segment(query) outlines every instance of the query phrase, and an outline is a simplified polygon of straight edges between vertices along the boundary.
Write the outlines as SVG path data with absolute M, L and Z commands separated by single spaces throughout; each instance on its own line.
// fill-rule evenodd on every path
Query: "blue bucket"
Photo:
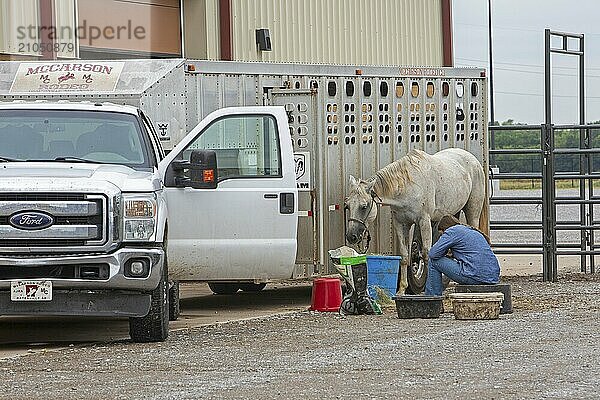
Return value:
M 396 293 L 401 256 L 366 255 L 367 271 L 367 282 L 368 294 L 374 299 L 379 300 L 376 288 L 377 287 L 384 292 L 391 299 Z

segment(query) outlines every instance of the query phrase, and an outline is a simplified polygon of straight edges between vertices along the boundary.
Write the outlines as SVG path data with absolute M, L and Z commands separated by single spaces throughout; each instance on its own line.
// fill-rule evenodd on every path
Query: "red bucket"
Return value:
M 342 300 L 341 281 L 337 278 L 318 278 L 313 281 L 311 305 L 311 310 L 323 312 L 334 312 L 339 310 Z

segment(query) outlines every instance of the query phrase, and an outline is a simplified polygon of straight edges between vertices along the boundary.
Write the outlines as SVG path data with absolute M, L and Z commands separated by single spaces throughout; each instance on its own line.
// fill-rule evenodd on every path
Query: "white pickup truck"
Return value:
M 61 102 L 0 102 L 0 315 L 67 315 L 129 317 L 131 338 L 135 341 L 162 341 L 168 336 L 168 321 L 178 316 L 178 280 L 207 280 L 215 292 L 262 289 L 265 279 L 290 278 L 293 272 L 297 245 L 297 194 L 292 146 L 286 113 L 282 107 L 245 107 L 220 109 L 210 114 L 165 156 L 157 134 L 148 118 L 137 108 L 123 105 Z

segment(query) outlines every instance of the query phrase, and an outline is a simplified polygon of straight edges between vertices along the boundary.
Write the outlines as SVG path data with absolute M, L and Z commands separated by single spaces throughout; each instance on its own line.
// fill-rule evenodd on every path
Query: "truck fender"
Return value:
M 165 230 L 166 232 L 168 214 L 167 203 L 163 195 L 162 191 L 157 193 L 157 208 L 158 210 L 157 215 L 156 238 L 156 243 L 162 243 L 166 240 L 165 235 Z

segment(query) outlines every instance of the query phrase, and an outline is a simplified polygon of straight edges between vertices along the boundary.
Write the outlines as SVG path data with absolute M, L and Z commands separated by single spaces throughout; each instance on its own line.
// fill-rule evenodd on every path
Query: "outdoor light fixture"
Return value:
M 272 50 L 270 34 L 269 29 L 263 29 L 257 29 L 256 32 L 256 43 L 259 51 L 270 51 Z

